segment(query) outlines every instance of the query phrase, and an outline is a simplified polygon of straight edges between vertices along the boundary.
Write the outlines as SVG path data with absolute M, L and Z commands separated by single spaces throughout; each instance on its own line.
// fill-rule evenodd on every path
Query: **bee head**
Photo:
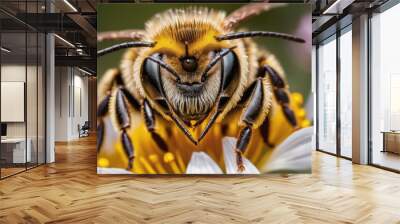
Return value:
M 158 44 L 164 40 L 158 40 L 155 49 L 151 49 L 152 53 L 144 65 L 144 72 L 146 76 L 151 77 L 153 84 L 157 83 L 159 78 L 159 85 L 160 91 L 164 91 L 165 96 L 169 103 L 177 114 L 186 122 L 202 120 L 207 116 L 215 104 L 221 92 L 224 74 L 232 74 L 237 66 L 237 61 L 234 51 L 226 51 L 226 46 L 218 43 L 213 38 L 213 42 L 205 42 L 204 37 L 193 40 L 169 40 L 170 45 L 164 46 Z M 222 58 L 221 52 L 225 52 Z M 159 49 L 156 49 L 158 45 Z

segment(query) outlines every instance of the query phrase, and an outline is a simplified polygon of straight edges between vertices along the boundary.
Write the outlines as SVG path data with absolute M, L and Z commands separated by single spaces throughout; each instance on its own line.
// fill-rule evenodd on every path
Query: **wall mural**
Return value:
M 98 9 L 98 73 L 103 73 L 98 82 L 98 134 L 97 138 L 98 156 L 98 174 L 251 174 L 285 172 L 294 173 L 311 172 L 311 117 L 307 116 L 305 99 L 312 99 L 311 90 L 311 9 L 309 5 L 255 3 L 246 5 L 229 4 L 99 4 Z

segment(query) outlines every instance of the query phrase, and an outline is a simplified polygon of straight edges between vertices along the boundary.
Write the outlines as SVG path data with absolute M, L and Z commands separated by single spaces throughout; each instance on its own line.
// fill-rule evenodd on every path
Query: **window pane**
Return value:
M 400 30 L 394 28 L 398 26 L 398 21 L 400 21 L 400 4 L 399 4 L 382 13 L 374 15 L 372 19 L 372 69 L 371 86 L 372 90 L 371 105 L 371 119 L 372 123 L 371 127 L 372 141 L 372 163 L 398 170 L 400 170 L 400 107 L 399 103 L 400 87 L 400 64 L 398 60 L 398 55 L 400 51 L 400 46 L 399 42 L 400 36 Z M 387 132 L 385 140 L 383 132 Z
M 0 105 L 1 113 L 2 134 L 1 145 L 1 154 L 2 178 L 25 170 L 26 162 L 30 162 L 31 158 L 30 144 L 26 142 L 25 96 L 26 86 L 26 76 L 27 72 L 26 61 L 26 35 L 25 31 L 15 31 L 11 32 L 1 32 L 1 48 L 7 50 L 1 50 L 1 107 Z
M 318 51 L 318 113 L 319 118 L 318 121 L 318 143 L 319 149 L 327 152 L 336 153 L 336 40 L 333 36 L 330 41 L 319 46 Z
M 345 33 L 341 35 L 340 40 L 340 108 L 341 134 L 341 145 L 340 149 L 343 156 L 351 158 L 352 156 L 352 34 L 351 29 Z
M 37 65 L 38 58 L 37 55 L 37 33 L 35 32 L 28 31 L 27 36 L 28 39 L 27 44 L 28 52 L 27 71 L 27 78 L 26 82 L 27 94 L 26 102 L 27 106 L 26 108 L 27 112 L 27 139 L 30 149 L 31 153 L 29 154 L 30 158 L 27 164 L 28 168 L 33 167 L 37 165 L 37 98 L 38 100 L 37 91 L 37 72 L 38 74 Z

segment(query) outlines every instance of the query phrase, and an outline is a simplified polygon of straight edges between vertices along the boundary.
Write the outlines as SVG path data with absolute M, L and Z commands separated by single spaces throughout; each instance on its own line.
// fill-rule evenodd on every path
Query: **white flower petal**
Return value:
M 97 167 L 97 174 L 135 174 L 132 172 L 124 169 L 118 168 L 109 168 Z
M 186 174 L 223 174 L 223 173 L 219 166 L 204 152 L 193 152 L 192 155 L 191 159 L 186 170 Z
M 224 160 L 227 174 L 257 174 L 261 173 L 258 170 L 247 158 L 243 157 L 243 163 L 245 167 L 245 168 L 244 172 L 240 173 L 238 173 L 238 168 L 236 162 L 236 155 L 235 151 L 236 143 L 237 139 L 233 137 L 224 137 L 222 141 L 223 144 Z
M 312 143 L 313 127 L 307 127 L 299 130 L 293 133 L 273 151 L 270 158 L 266 163 L 261 170 L 263 172 L 277 172 L 281 171 L 288 172 L 306 172 L 311 170 L 311 161 Z

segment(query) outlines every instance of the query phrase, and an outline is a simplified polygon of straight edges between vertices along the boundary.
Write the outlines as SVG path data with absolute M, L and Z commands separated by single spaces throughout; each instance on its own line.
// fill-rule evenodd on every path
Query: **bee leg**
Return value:
M 97 151 L 99 152 L 103 142 L 104 136 L 104 124 L 103 117 L 105 117 L 108 112 L 110 99 L 111 96 L 109 92 L 108 93 L 100 103 L 98 106 L 97 111 L 98 120 L 97 133 Z
M 252 129 L 250 125 L 248 125 L 241 129 L 238 140 L 237 139 L 235 154 L 236 152 L 236 163 L 238 168 L 238 172 L 240 173 L 244 171 L 245 169 L 243 162 L 243 157 L 242 159 L 243 154 L 247 148 L 248 145 L 250 141 L 252 133 Z
M 114 96 L 115 98 L 113 103 L 115 103 L 113 106 L 115 107 L 116 113 L 116 117 L 115 117 L 117 125 L 120 131 L 120 137 L 122 146 L 125 153 L 128 158 L 128 169 L 131 169 L 133 167 L 134 151 L 134 147 L 132 143 L 131 139 L 127 133 L 127 131 L 130 127 L 131 123 L 130 114 L 127 103 L 127 98 L 124 92 L 122 87 L 119 87 L 115 89 L 115 94 Z
M 110 114 L 114 126 L 120 133 L 120 140 L 124 151 L 128 159 L 128 169 L 133 168 L 134 150 L 132 142 L 127 132 L 130 127 L 130 108 L 140 110 L 140 105 L 138 102 L 127 89 L 124 88 L 124 84 L 119 69 L 111 69 L 106 72 L 99 84 L 99 95 L 102 99 L 99 104 L 97 112 L 98 118 L 97 150 L 100 151 L 105 137 L 105 131 L 104 118 Z M 116 113 L 108 113 L 112 111 Z
M 168 152 L 168 147 L 166 143 L 163 139 L 155 130 L 155 122 L 156 122 L 153 110 L 147 100 L 145 100 L 144 99 L 142 108 L 145 122 L 147 129 L 150 132 L 153 139 L 156 143 L 159 148 L 164 152 Z
M 266 76 L 267 74 L 273 87 L 273 92 L 277 101 L 282 108 L 282 110 L 285 116 L 288 121 L 293 127 L 297 127 L 297 121 L 294 113 L 292 109 L 289 107 L 290 101 L 288 94 L 288 91 L 284 80 L 276 71 L 276 70 L 269 65 L 263 65 L 263 66 L 260 72 L 261 76 Z
M 267 116 L 266 118 L 260 127 L 260 129 L 259 129 L 264 142 L 267 146 L 271 148 L 275 147 L 275 145 L 269 141 L 270 125 L 270 116 Z
M 238 140 L 236 144 L 236 161 L 238 168 L 238 172 L 243 172 L 245 168 L 243 164 L 243 160 L 242 156 L 247 148 L 251 138 L 253 129 L 259 127 L 265 119 L 270 106 L 270 97 L 266 97 L 266 89 L 268 86 L 264 84 L 263 78 L 259 77 L 255 82 L 255 83 L 250 86 L 248 91 L 251 91 L 251 94 L 242 113 L 240 118 L 239 125 L 243 127 L 239 134 Z
M 126 130 L 130 127 L 130 125 L 123 129 L 122 130 L 121 139 L 122 143 L 125 153 L 128 158 L 128 169 L 132 169 L 133 165 L 134 153 L 134 148 L 131 139 L 127 133 L 126 134 Z M 121 86 L 120 86 L 118 91 L 121 91 L 122 98 L 126 99 L 128 103 L 128 105 L 137 111 L 141 110 L 140 109 L 140 105 L 139 103 L 133 95 L 125 88 Z M 129 117 L 129 112 L 127 115 L 128 119 Z M 126 103 L 125 105 L 124 103 L 125 107 L 127 107 Z M 130 120 L 129 119 L 129 124 L 130 124 Z M 127 108 L 124 109 L 127 110 Z
M 98 153 L 99 152 L 103 142 L 104 136 L 104 123 L 102 119 L 101 118 L 98 122 L 97 129 L 97 143 L 96 147 Z
M 115 87 L 115 83 L 120 81 L 116 81 L 119 79 L 120 73 L 118 69 L 109 69 L 104 75 L 100 82 L 98 86 L 98 94 L 100 103 L 98 104 L 97 109 L 97 151 L 99 152 L 102 146 L 104 139 L 105 130 L 104 122 L 104 118 L 108 115 L 110 107 L 109 107 L 111 96 L 111 92 L 114 87 Z
M 103 120 L 100 120 L 98 125 L 97 126 L 97 143 L 96 148 L 98 153 L 99 152 L 102 144 L 103 144 L 104 132 L 104 124 Z

